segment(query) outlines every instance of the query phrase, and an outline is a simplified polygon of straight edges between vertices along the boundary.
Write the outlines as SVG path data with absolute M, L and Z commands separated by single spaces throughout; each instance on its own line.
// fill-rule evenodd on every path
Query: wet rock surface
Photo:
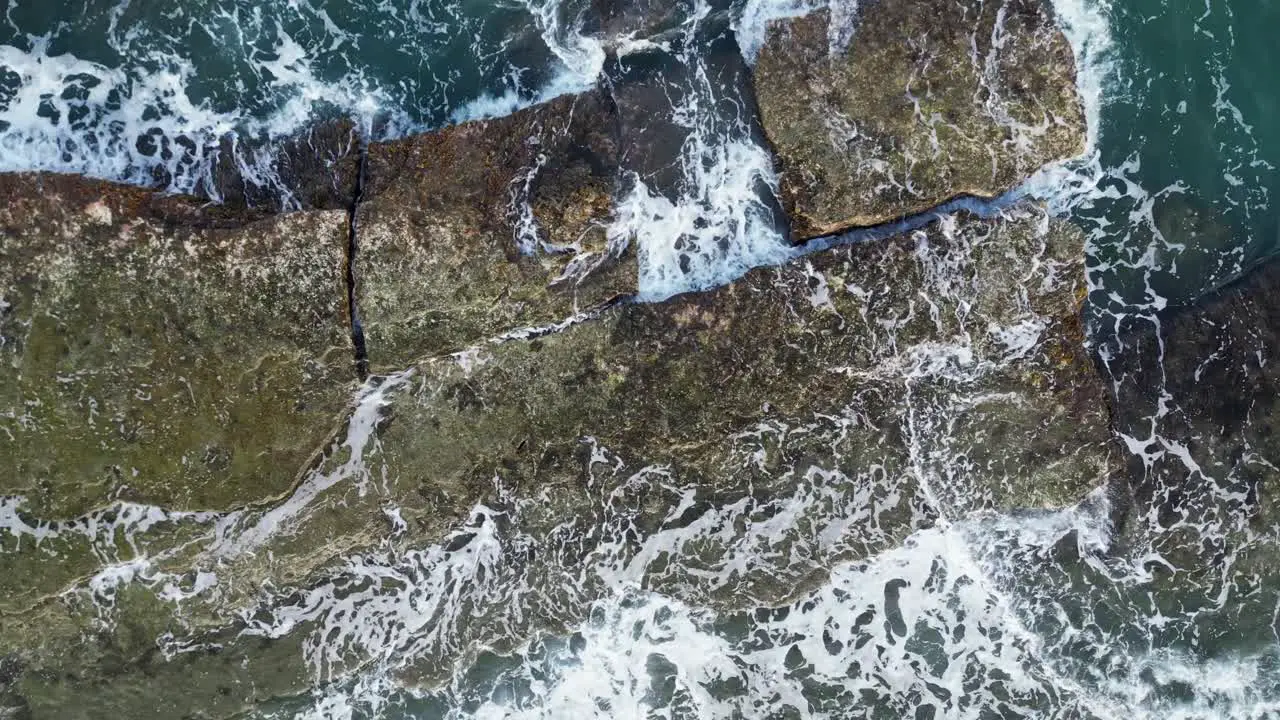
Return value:
M 461 350 L 474 342 L 518 328 L 552 323 L 635 290 L 636 272 L 631 249 L 607 236 L 617 172 L 617 119 L 612 101 L 601 91 L 563 97 L 498 119 L 468 123 L 398 141 L 371 144 L 368 151 L 367 184 L 358 212 L 357 299 L 373 364 L 383 370 L 403 367 L 417 357 Z
M 507 639 L 579 618 L 593 595 L 607 591 L 591 567 L 640 565 L 639 583 L 679 598 L 729 607 L 782 601 L 818 581 L 831 562 L 875 555 L 937 519 L 988 509 L 1054 507 L 1075 502 L 1116 472 L 1101 384 L 1083 347 L 1079 319 L 1083 258 L 1080 232 L 1027 206 L 1004 222 L 955 217 L 889 241 L 836 248 L 775 268 L 760 269 L 725 287 L 654 305 L 624 305 L 546 336 L 518 338 L 420 362 L 367 388 L 341 439 L 287 497 L 273 505 L 214 518 L 170 516 L 157 527 L 131 524 L 118 535 L 153 551 L 130 584 L 103 580 L 63 597 L 27 598 L 23 617 L 41 617 L 45 645 L 72 644 L 107 605 L 112 629 L 68 676 L 42 674 L 66 661 L 13 647 L 30 665 L 22 696 L 45 712 L 75 692 L 124 711 L 153 691 L 135 691 L 145 674 L 170 672 L 141 641 L 118 648 L 120 637 L 148 638 L 172 633 L 177 647 L 226 643 L 217 653 L 182 653 L 180 664 L 204 678 L 186 697 L 210 697 L 265 672 L 260 692 L 281 695 L 306 687 L 306 668 L 334 679 L 372 663 L 389 663 L 407 684 L 438 681 L 453 667 L 452 642 L 497 642 L 492 628 L 504 627 Z M 361 579 L 368 571 L 395 578 L 431 577 L 431 591 L 480 581 L 495 592 L 562 587 L 550 577 L 574 567 L 583 569 L 573 597 L 541 592 L 459 618 L 440 606 L 423 616 L 453 623 L 447 645 L 438 634 L 378 649 L 344 632 L 351 592 L 373 609 L 418 586 L 394 581 L 367 588 Z M 501 558 L 483 556 L 484 575 L 459 579 L 452 563 L 493 533 L 506 548 Z M 667 569 L 646 555 L 654 538 L 690 533 L 686 557 Z M 179 623 L 160 597 L 189 591 Z M 308 633 L 345 638 L 315 656 Z M 201 572 L 217 578 L 218 590 L 197 592 Z M 723 576 L 726 563 L 743 567 L 723 585 L 704 579 Z M 229 625 L 228 610 L 256 606 Z M 254 588 L 281 588 L 263 598 Z
M 517 593 L 518 598 L 461 619 L 450 615 L 450 642 L 492 644 L 495 626 L 516 639 L 539 628 L 571 626 L 607 588 L 604 568 L 637 568 L 633 582 L 685 601 L 729 608 L 779 603 L 820 580 L 831 563 L 866 558 L 898 544 L 939 517 L 957 518 L 983 510 L 1058 507 L 1076 502 L 1120 472 L 1120 456 L 1108 430 L 1103 387 L 1084 348 L 1078 314 L 1082 288 L 1082 235 L 1025 207 L 1007 223 L 960 217 L 881 243 L 838 248 L 778 268 L 760 269 L 725 287 L 655 305 L 628 305 L 550 335 L 477 348 L 458 357 L 426 360 L 392 382 L 370 472 L 380 489 L 363 496 L 351 485 L 337 486 L 306 521 L 298 547 L 390 532 L 408 547 L 454 529 L 451 541 L 402 560 L 343 570 L 323 584 L 325 596 L 358 581 L 360 571 L 448 579 L 449 556 L 485 562 L 482 592 Z M 408 682 L 439 682 L 456 661 L 434 633 L 391 662 Z M 355 639 L 335 650 L 329 668 L 339 672 L 376 660 L 379 652 Z M 287 601 L 280 616 L 302 616 L 338 632 L 343 620 L 300 601 Z M 368 590 L 369 605 L 407 601 L 399 585 Z M 679 563 L 663 564 L 648 554 L 675 541 L 683 550 Z M 504 549 L 500 557 L 474 555 L 492 533 Z M 396 508 L 395 524 L 378 511 L 390 503 Z M 1034 291 L 1009 294 L 1010 282 Z M 568 586 L 571 597 L 548 591 Z M 572 584 L 554 579 L 569 571 Z
M 889 241 L 837 248 L 776 268 L 758 270 L 725 287 L 653 305 L 631 305 L 547 337 L 509 342 L 459 359 L 432 360 L 419 368 L 417 402 L 398 403 L 382 443 L 393 467 L 413 468 L 433 462 L 433 474 L 448 487 L 485 486 L 494 475 L 518 467 L 531 476 L 575 456 L 572 446 L 585 436 L 637 467 L 660 465 L 694 478 L 701 489 L 727 483 L 741 492 L 780 473 L 787 451 L 760 447 L 734 454 L 729 446 L 765 443 L 764 435 L 830 421 L 869 452 L 808 449 L 808 463 L 838 462 L 849 471 L 880 465 L 925 482 L 943 515 L 987 508 L 1056 507 L 1074 502 L 1111 476 L 1116 458 L 1109 438 L 1102 386 L 1085 351 L 1078 313 L 1082 289 L 1082 237 L 1073 228 L 1022 209 L 1018 220 L 998 223 L 959 217 Z M 527 490 L 586 477 L 587 467 L 575 469 L 532 481 Z M 943 470 L 941 458 L 968 457 L 968 471 Z M 1036 290 L 1008 294 L 1010 286 Z M 981 499 L 962 507 L 960 497 Z
M 5 436 L 3 494 L 25 497 L 24 510 L 42 519 L 67 519 L 119 500 L 161 505 L 175 510 L 221 510 L 271 500 L 288 491 L 308 457 L 329 434 L 348 401 L 353 378 L 342 291 L 346 222 L 342 211 L 269 217 L 69 176 L 9 175 L 0 177 L 0 286 L 4 292 L 0 329 L 0 425 Z
M 615 62 L 604 86 L 511 114 L 370 146 L 361 167 L 349 125 L 327 125 L 285 150 L 280 164 L 298 206 L 317 209 L 269 217 L 268 190 L 227 170 L 224 207 L 62 176 L 0 175 L 0 289 L 0 437 L 16 468 L 0 486 L 0 706 L 38 717 L 149 716 L 158 698 L 175 697 L 160 715 L 226 717 L 376 668 L 406 687 L 442 682 L 480 646 L 501 652 L 541 631 L 570 628 L 604 594 L 632 586 L 721 610 L 785 603 L 821 581 L 835 562 L 871 558 L 941 519 L 1072 505 L 1121 472 L 1102 385 L 1083 338 L 1084 236 L 1025 204 L 996 219 L 952 215 L 881 241 L 829 248 L 705 292 L 637 305 L 635 250 L 610 230 L 622 178 L 632 171 L 669 200 L 680 194 L 679 149 L 698 128 L 666 117 L 708 85 L 745 91 L 749 76 L 728 33 L 696 72 L 719 73 L 714 83 L 665 71 L 652 53 Z M 782 164 L 782 191 L 800 238 L 921 210 L 955 194 L 996 194 L 1045 162 L 1075 151 L 1081 132 L 1069 65 L 1041 68 L 1066 48 L 1032 4 L 1014 4 L 997 31 L 990 9 L 948 6 L 913 14 L 886 3 L 865 9 L 866 48 L 827 58 L 825 14 L 779 23 L 761 57 L 761 111 Z M 832 155 L 802 123 L 791 141 L 778 131 L 780 97 L 791 111 L 831 118 L 875 107 L 846 149 Z M 675 3 L 605 3 L 604 23 L 664 26 Z M 374 376 L 356 388 L 347 300 L 353 299 Z M 706 96 L 727 122 L 754 124 L 754 108 L 728 94 Z M 992 178 L 969 178 L 979 146 Z M 921 103 L 904 115 L 895 82 Z M 847 165 L 886 152 L 885 166 Z M 887 190 L 875 172 L 910 182 Z
M 278 212 L 305 209 L 333 210 L 350 208 L 354 202 L 358 179 L 362 140 L 354 122 L 348 119 L 336 119 L 317 124 L 280 143 L 257 147 L 224 142 L 219 149 L 218 164 L 213 168 L 212 188 L 203 188 L 204 193 L 232 206 L 250 206 Z
M 1236 619 L 1239 627 L 1210 629 L 1205 639 L 1251 627 L 1242 635 L 1269 636 L 1273 608 L 1256 606 L 1267 594 L 1258 592 L 1262 583 L 1273 583 L 1280 572 L 1280 477 L 1275 460 L 1280 454 L 1274 431 L 1280 421 L 1280 373 L 1275 369 L 1280 340 L 1275 334 L 1280 322 L 1280 264 L 1272 260 L 1194 303 L 1123 322 L 1115 338 L 1100 348 L 1102 365 L 1114 379 L 1115 429 L 1131 450 L 1129 473 L 1135 505 L 1121 536 L 1128 551 L 1146 559 L 1146 567 L 1171 602 L 1221 608 L 1224 591 L 1233 598 L 1223 617 Z
M 924 0 L 920 2 L 869 2 L 860 7 L 856 17 L 833 17 L 828 9 L 771 24 L 755 68 L 754 82 L 764 126 L 779 159 L 781 201 L 790 215 L 797 240 L 825 235 L 915 214 L 956 196 L 997 197 L 1047 163 L 1075 156 L 1084 150 L 1084 117 L 1076 89 L 1073 54 L 1046 4 L 1036 0 L 985 3 Z

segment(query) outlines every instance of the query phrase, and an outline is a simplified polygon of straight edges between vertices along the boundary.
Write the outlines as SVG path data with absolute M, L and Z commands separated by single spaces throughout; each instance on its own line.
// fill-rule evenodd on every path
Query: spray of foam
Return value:
M 271 92 L 285 100 L 271 113 L 260 117 L 243 108 L 216 109 L 211 102 L 192 100 L 199 73 L 190 59 L 156 50 L 130 68 L 112 68 L 68 54 L 50 55 L 50 36 L 35 38 L 31 50 L 24 51 L 10 45 L 0 45 L 0 77 L 16 87 L 0 104 L 0 171 L 37 170 L 71 172 L 144 185 L 162 184 L 179 193 L 201 190 L 219 200 L 213 177 L 224 137 L 267 140 L 281 139 L 304 129 L 322 104 L 343 108 L 370 122 L 374 112 L 389 105 L 386 94 L 354 74 L 334 83 L 318 79 L 306 49 L 281 29 L 272 54 L 258 60 L 257 70 L 270 79 Z M 246 152 L 234 159 L 248 179 L 267 186 L 279 185 L 270 157 Z
M 176 58 L 164 69 L 135 80 L 122 71 L 65 55 L 48 55 L 49 38 L 38 38 L 29 53 L 8 45 L 0 46 L 0 67 L 16 81 L 17 89 L 0 107 L 0 168 L 7 170 L 50 170 L 82 173 L 150 185 L 157 169 L 165 171 L 178 188 L 192 187 L 209 174 L 213 144 L 218 136 L 231 130 L 240 120 L 234 115 L 221 114 L 191 102 L 185 89 L 193 73 L 191 65 Z M 175 153 L 166 143 L 194 132 L 199 136 L 192 153 Z
M 733 280 L 755 266 L 778 264 L 794 256 L 771 206 L 777 183 L 772 157 L 753 132 L 753 119 L 740 104 L 728 118 L 717 111 L 717 89 L 694 39 L 710 9 L 704 2 L 681 29 L 686 34 L 677 57 L 688 69 L 689 87 L 681 88 L 680 99 L 671 110 L 671 121 L 689 131 L 676 161 L 681 173 L 677 199 L 673 200 L 647 186 L 639 177 L 634 177 L 629 192 L 621 198 L 608 233 L 611 243 L 633 242 L 639 257 L 639 299 L 656 302 L 682 292 L 706 289 Z
M 567 0 L 522 0 L 522 5 L 528 10 L 544 42 L 556 60 L 551 80 L 538 89 L 531 91 L 524 87 L 518 72 L 509 75 L 509 89 L 501 95 L 484 94 L 462 105 L 451 113 L 452 121 L 457 122 L 509 115 L 524 107 L 550 100 L 562 95 L 586 91 L 595 85 L 604 66 L 606 54 L 600 39 L 585 35 L 582 31 L 583 19 L 581 15 L 566 20 L 563 6 Z

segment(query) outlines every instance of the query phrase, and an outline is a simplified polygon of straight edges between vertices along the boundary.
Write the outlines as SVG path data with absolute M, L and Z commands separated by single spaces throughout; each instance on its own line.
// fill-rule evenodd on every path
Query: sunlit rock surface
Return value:
M 1077 501 L 1116 472 L 1101 385 L 1083 346 L 1078 313 L 1083 284 L 1082 235 L 1026 206 L 1004 221 L 954 217 L 889 241 L 842 247 L 753 273 L 725 287 L 655 305 L 625 305 L 548 334 L 518 337 L 431 359 L 369 385 L 344 433 L 288 497 L 273 505 L 215 517 L 171 517 L 163 528 L 184 543 L 151 541 L 145 562 L 121 550 L 114 574 L 90 566 L 94 581 L 61 597 L 30 598 L 22 615 L 44 626 L 39 647 L 16 635 L 1 651 L 22 663 L 22 697 L 42 708 L 63 707 L 73 695 L 128 711 L 157 696 L 174 667 L 199 676 L 182 701 L 231 709 L 224 687 L 241 703 L 303 689 L 310 677 L 337 680 L 373 663 L 411 684 L 440 681 L 470 641 L 503 647 L 541 628 L 571 625 L 617 574 L 676 597 L 730 608 L 783 601 L 820 580 L 832 562 L 875 555 L 936 520 L 988 509 L 1056 507 Z M 68 666 L 57 648 L 74 645 L 83 627 L 103 627 L 96 648 L 60 675 L 41 670 Z M 149 672 L 156 651 L 141 640 L 160 636 L 169 649 L 220 646 L 217 652 L 183 652 Z M 119 532 L 146 547 L 155 530 L 133 522 Z M 45 543 L 103 544 L 63 530 Z M 653 553 L 681 547 L 680 562 Z
M 153 504 L 173 510 L 223 510 L 274 500 L 288 492 L 308 458 L 331 434 L 349 399 L 354 380 L 343 287 L 347 215 L 339 210 L 263 218 L 246 212 L 70 176 L 9 175 L 0 179 L 0 292 L 4 293 L 0 321 L 0 466 L 0 494 L 25 497 L 21 510 L 43 520 L 73 518 L 117 500 Z
M 764 127 L 778 156 L 781 198 L 797 239 L 826 235 L 854 227 L 873 225 L 928 209 L 956 196 L 997 197 L 1047 163 L 1077 155 L 1084 149 L 1084 118 L 1075 83 L 1075 66 L 1070 46 L 1042 1 L 983 2 L 922 0 L 897 2 L 875 0 L 861 4 L 856 17 L 835 17 L 826 8 L 803 17 L 772 22 L 755 68 L 754 81 Z
M 617 118 L 611 102 L 602 91 L 564 97 L 497 119 L 473 122 L 370 147 L 363 198 L 358 211 L 357 298 L 373 366 L 386 370 L 403 367 L 417 357 L 460 350 L 485 338 L 517 328 L 551 323 L 637 289 L 634 257 L 626 243 L 607 236 L 617 174 Z

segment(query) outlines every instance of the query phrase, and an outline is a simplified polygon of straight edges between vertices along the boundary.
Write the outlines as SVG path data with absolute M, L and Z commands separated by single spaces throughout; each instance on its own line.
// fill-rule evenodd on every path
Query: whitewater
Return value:
M 1250 576 L 1229 558 L 1210 575 L 1170 590 L 1155 570 L 1179 561 L 1161 556 L 1157 518 L 1141 518 L 1119 548 L 1107 487 L 1066 510 L 1003 515 L 970 513 L 935 496 L 921 445 L 913 494 L 885 476 L 869 487 L 811 469 L 767 501 L 747 497 L 683 520 L 697 493 L 660 465 L 618 478 L 607 448 L 598 449 L 601 492 L 588 526 L 568 518 L 547 533 L 548 498 L 516 494 L 494 478 L 496 503 L 477 506 L 437 544 L 418 548 L 394 542 L 348 558 L 309 589 L 265 588 L 243 600 L 240 635 L 276 639 L 300 632 L 314 691 L 257 708 L 259 718 L 940 718 L 1253 719 L 1280 717 L 1280 581 Z M 1122 331 L 1239 276 L 1271 251 L 1278 238 L 1270 203 L 1271 141 L 1232 81 L 1239 59 L 1216 43 L 1199 67 L 1210 97 L 1189 111 L 1214 126 L 1221 154 L 1185 173 L 1162 171 L 1134 138 L 1162 70 L 1141 66 L 1127 50 L 1130 16 L 1107 0 L 1053 0 L 1056 19 L 1073 46 L 1088 129 L 1085 155 L 1042 170 L 1002 199 L 956 203 L 895 225 L 793 247 L 777 213 L 777 170 L 745 108 L 732 109 L 708 64 L 705 36 L 731 31 L 748 66 L 755 61 L 768 21 L 827 7 L 855 29 L 830 38 L 834 48 L 856 41 L 857 0 L 755 0 L 689 4 L 673 27 L 607 36 L 571 0 L 522 0 L 491 5 L 430 0 L 334 5 L 308 0 L 187 4 L 149 14 L 138 0 L 55 16 L 19 2 L 8 5 L 0 42 L 0 170 L 70 172 L 219 199 L 213 175 L 226 159 L 266 185 L 277 172 L 273 147 L 318 121 L 351 116 L 367 140 L 386 139 L 515 110 L 594 86 L 612 56 L 621 63 L 653 52 L 682 67 L 671 119 L 689 132 L 680 150 L 674 190 L 631 177 L 607 231 L 612 242 L 631 245 L 639 258 L 640 303 L 706 290 L 834 244 L 875 241 L 961 209 L 996 216 L 1027 197 L 1088 233 L 1089 341 L 1118 355 Z M 271 510 L 184 514 L 127 503 L 74 523 L 31 523 L 14 499 L 0 498 L 0 531 L 15 542 L 88 543 L 109 565 L 78 589 L 109 618 L 115 595 L 132 582 L 147 584 L 177 607 L 230 591 L 235 564 L 304 516 L 325 491 L 341 484 L 377 488 L 378 422 L 418 378 L 408 369 L 365 382 L 341 440 L 346 462 L 309 473 L 286 500 Z M 1158 204 L 1182 194 L 1209 197 L 1242 221 L 1233 246 L 1190 249 L 1161 233 Z M 200 572 L 162 573 L 147 544 L 147 530 L 164 521 L 189 526 Z M 907 540 L 855 562 L 853 544 L 877 542 L 849 529 L 877 527 L 885 512 L 909 516 Z M 672 499 L 668 521 L 653 533 L 638 528 L 633 500 L 651 491 Z M 1123 438 L 1139 464 L 1180 452 L 1160 435 L 1156 409 L 1148 436 Z M 1218 43 L 1225 31 L 1212 23 L 1242 10 L 1205 0 L 1195 36 Z M 758 441 L 795 432 L 835 438 L 840 427 L 818 422 L 807 428 L 759 427 Z M 185 637 L 161 639 L 165 657 L 203 651 Z M 1277 541 L 1272 528 L 1248 533 L 1259 548 Z M 1194 529 L 1209 539 L 1240 529 L 1225 525 Z M 463 367 L 484 355 L 483 345 L 453 358 Z M 1168 102 L 1161 123 L 1190 117 Z M 394 506 L 385 507 L 390 526 L 403 522 Z M 1164 143 L 1160 125 L 1142 143 Z

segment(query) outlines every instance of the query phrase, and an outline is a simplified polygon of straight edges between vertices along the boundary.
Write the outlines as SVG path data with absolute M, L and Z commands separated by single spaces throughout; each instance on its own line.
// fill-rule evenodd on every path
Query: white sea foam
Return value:
M 509 89 L 500 95 L 484 94 L 459 106 L 449 115 L 454 123 L 508 115 L 522 108 L 567 94 L 583 92 L 595 86 L 604 66 L 606 54 L 601 39 L 582 33 L 582 17 L 570 17 L 566 25 L 563 7 L 565 0 L 522 0 L 542 38 L 555 58 L 551 79 L 540 87 L 531 89 L 524 86 L 518 73 L 509 76 Z
M 179 188 L 191 187 L 207 177 L 216 140 L 240 121 L 236 114 L 222 114 L 190 102 L 186 88 L 193 71 L 190 64 L 175 58 L 163 69 L 135 78 L 120 69 L 81 60 L 70 54 L 49 55 L 47 38 L 38 38 L 29 53 L 8 45 L 0 46 L 0 68 L 17 77 L 17 92 L 0 107 L 0 169 L 75 172 L 139 183 L 151 183 L 153 168 L 165 169 Z M 169 158 L 149 156 L 137 150 L 140 140 L 162 136 L 169 141 L 196 132 L 196 148 L 189 154 L 175 153 Z
M 633 237 L 640 262 L 639 299 L 655 302 L 683 292 L 708 289 L 731 281 L 755 266 L 778 264 L 796 255 L 776 226 L 759 189 L 775 183 L 772 159 L 766 150 L 747 137 L 707 136 L 695 129 L 681 159 L 688 183 L 676 202 L 652 191 L 639 179 L 617 206 L 615 220 L 609 230 L 611 238 Z
M 716 99 L 725 89 L 716 87 L 693 39 L 710 9 L 704 3 L 682 29 L 687 36 L 678 57 L 688 70 L 688 86 L 680 88 L 679 99 L 671 111 L 673 122 L 689 131 L 676 161 L 682 175 L 675 200 L 652 189 L 639 177 L 634 178 L 629 191 L 619 201 L 608 233 L 612 242 L 633 242 L 639 258 L 639 299 L 654 302 L 682 292 L 707 289 L 731 281 L 756 266 L 777 264 L 795 256 L 771 204 L 778 185 L 772 157 L 753 132 L 753 121 L 739 105 L 734 116 L 720 117 Z
M 782 605 L 724 613 L 646 587 L 639 575 L 613 585 L 565 635 L 544 635 L 514 649 L 509 661 L 493 655 L 474 656 L 491 670 L 471 675 L 459 674 L 426 695 L 449 706 L 448 718 L 766 717 L 784 714 L 805 718 L 831 717 L 854 705 L 906 717 L 931 710 L 935 717 L 976 718 L 1000 712 L 1047 718 L 1240 718 L 1265 718 L 1280 703 L 1280 687 L 1270 672 L 1275 656 L 1226 656 L 1207 661 L 1161 651 L 1139 655 L 1122 667 L 1099 667 L 1097 676 L 1078 676 L 1067 652 L 1080 653 L 1079 636 L 1032 630 L 1049 602 L 1070 602 L 1073 591 L 1054 551 L 1069 541 L 1091 566 L 1106 568 L 1110 538 L 1105 497 L 1097 495 L 1074 509 L 1031 515 L 972 519 L 917 531 L 902 545 L 864 561 L 836 566 L 821 585 Z M 501 557 L 505 543 L 493 534 L 493 509 L 478 508 L 466 547 L 451 558 L 432 548 L 399 571 L 380 565 L 361 568 L 384 586 L 404 588 L 378 602 L 352 601 L 348 592 L 317 591 L 333 605 L 316 635 L 342 640 L 326 646 L 334 650 L 353 640 L 396 660 L 428 641 L 447 643 L 476 596 L 531 591 L 508 584 Z M 397 688 L 386 674 L 373 673 L 329 687 L 300 718 L 344 718 L 372 710 L 387 716 Z M 1163 690 L 1178 684 L 1210 691 L 1181 699 Z M 666 557 L 687 555 L 671 544 Z M 299 609 L 319 607 L 308 600 Z M 661 552 L 645 562 L 661 562 Z
M 502 50 L 524 32 L 514 8 L 504 6 L 480 13 L 455 1 L 405 8 L 382 2 L 361 16 L 366 31 L 356 33 L 307 0 L 272 1 L 259 6 L 234 2 L 215 7 L 187 6 L 161 18 L 138 18 L 121 2 L 108 17 L 91 13 L 32 37 L 15 27 L 24 40 L 0 49 L 0 170 L 48 170 L 74 173 L 219 197 L 212 172 L 229 148 L 231 163 L 247 181 L 282 192 L 284 205 L 296 204 L 276 174 L 273 146 L 326 116 L 347 115 L 380 137 L 399 136 L 444 121 L 452 114 L 458 120 L 509 113 L 520 107 L 592 86 L 605 58 L 600 41 L 559 23 L 558 0 L 527 3 L 526 23 L 542 35 L 544 60 L 553 66 L 544 87 L 524 88 L 518 81 L 532 69 L 507 65 L 507 93 L 455 87 L 453 74 L 432 72 L 434 55 L 456 64 L 459 52 L 469 53 L 464 70 L 484 78 L 505 62 Z M 361 60 L 378 57 L 424 65 L 423 72 L 387 81 L 384 69 Z M 199 54 L 198 46 L 213 37 L 224 51 L 215 56 Z M 70 39 L 90 54 L 83 58 L 62 50 Z M 489 22 L 508 29 L 491 32 L 484 27 Z M 119 57 L 117 64 L 90 58 Z
M 825 0 L 746 0 L 732 25 L 744 58 L 748 63 L 753 65 L 765 41 L 769 23 L 776 20 L 802 16 L 829 5 Z
M 208 100 L 195 100 L 192 86 L 200 79 L 193 60 L 179 55 L 155 53 L 132 67 L 109 67 L 68 54 L 49 54 L 50 38 L 37 38 L 28 52 L 9 45 L 0 45 L 0 76 L 6 71 L 17 79 L 16 93 L 0 104 L 0 170 L 44 170 L 75 173 L 145 185 L 162 182 L 171 190 L 186 192 L 202 191 L 219 200 L 213 177 L 224 137 L 239 141 L 240 147 L 233 160 L 246 179 L 287 193 L 287 188 L 277 179 L 270 151 L 254 151 L 249 141 L 269 141 L 285 138 L 306 128 L 321 107 L 342 108 L 368 123 L 376 113 L 386 112 L 390 105 L 387 94 L 353 74 L 335 83 L 319 79 L 312 68 L 309 53 L 281 29 L 272 56 L 258 62 L 258 70 L 273 79 L 267 84 L 283 102 L 264 116 L 245 108 L 217 109 Z

